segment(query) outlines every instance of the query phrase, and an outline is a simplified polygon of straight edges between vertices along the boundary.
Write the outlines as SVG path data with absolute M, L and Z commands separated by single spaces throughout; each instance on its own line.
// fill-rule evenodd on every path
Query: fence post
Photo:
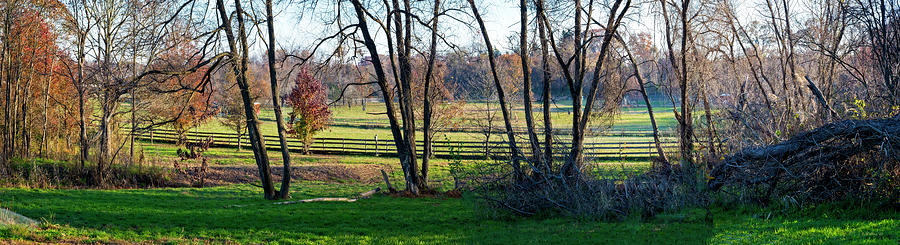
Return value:
M 379 155 L 378 152 L 378 148 L 379 144 L 378 140 L 378 136 L 377 133 L 374 137 L 375 145 L 375 156 L 377 157 Z
M 152 130 L 150 132 L 150 139 L 152 145 L 154 142 L 154 134 Z
M 618 152 L 617 154 L 619 159 L 622 159 L 623 154 L 622 154 L 624 150 L 623 146 L 623 142 L 620 141 L 619 144 L 619 148 L 617 152 Z

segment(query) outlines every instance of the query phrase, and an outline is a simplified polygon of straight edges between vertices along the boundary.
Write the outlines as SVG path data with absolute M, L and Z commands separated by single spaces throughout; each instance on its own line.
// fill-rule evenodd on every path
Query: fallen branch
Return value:
M 373 195 L 381 190 L 380 188 L 375 188 L 375 189 L 362 193 L 361 193 L 359 198 L 357 199 L 365 199 L 369 198 Z
M 381 190 L 378 186 L 375 189 L 365 192 L 359 194 L 357 198 L 331 197 L 324 197 L 300 200 L 279 202 L 271 203 L 277 205 L 294 204 L 298 203 L 321 202 L 354 202 L 360 199 L 365 199 L 369 198 L 376 193 L 380 192 Z M 254 204 L 236 204 L 234 205 L 227 205 L 222 208 L 237 208 L 246 207 Z
M 727 186 L 746 190 L 761 201 L 766 201 L 775 196 L 790 197 L 796 200 L 822 201 L 849 198 L 894 198 L 900 195 L 900 173 L 900 159 L 897 154 L 900 150 L 900 117 L 866 120 L 848 120 L 827 124 L 819 128 L 798 134 L 790 139 L 773 145 L 745 149 L 718 162 L 711 172 L 710 188 L 714 191 Z
M 278 205 L 291 204 L 301 203 L 318 202 L 354 202 L 360 199 L 366 199 L 370 197 L 376 193 L 380 191 L 380 188 L 375 188 L 375 189 L 359 194 L 359 198 L 354 198 L 332 197 L 326 197 L 307 199 L 293 201 L 277 202 L 272 204 Z
M 827 116 L 834 118 L 838 118 L 839 116 L 835 110 L 831 107 L 825 99 L 822 93 L 809 77 L 807 74 L 805 77 L 806 81 L 807 79 L 808 85 L 807 83 L 808 88 L 812 91 L 816 98 L 816 101 L 822 106 L 824 110 L 828 113 Z
M 393 188 L 389 180 L 388 176 L 384 170 L 382 168 L 381 172 L 383 179 L 387 186 L 389 192 L 393 193 L 396 192 L 396 189 Z
M 272 204 L 278 205 L 289 204 L 303 203 L 314 202 L 354 202 L 358 199 L 345 198 L 325 197 L 321 197 L 323 198 L 318 198 L 306 199 L 294 201 L 278 202 Z

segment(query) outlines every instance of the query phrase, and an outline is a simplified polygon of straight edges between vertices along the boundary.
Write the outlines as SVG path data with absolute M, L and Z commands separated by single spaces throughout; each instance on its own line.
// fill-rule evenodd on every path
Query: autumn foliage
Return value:
M 304 142 L 304 152 L 308 153 L 310 144 L 312 143 L 314 134 L 328 127 L 328 122 L 331 117 L 331 112 L 328 107 L 325 88 L 321 82 L 313 77 L 308 71 L 302 70 L 297 76 L 295 80 L 295 86 L 286 99 L 286 103 L 293 109 L 289 115 L 288 126 L 288 133 Z
M 211 98 L 213 91 L 206 77 L 208 67 L 201 67 L 195 71 L 175 76 L 154 77 L 153 87 L 149 90 L 165 91 L 165 93 L 151 94 L 149 109 L 156 116 L 161 116 L 163 120 L 171 120 L 171 125 L 176 132 L 183 137 L 191 129 L 202 123 L 218 113 L 217 109 L 210 106 Z M 202 61 L 195 54 L 199 50 L 193 43 L 183 37 L 174 36 L 167 38 L 172 48 L 161 54 L 153 68 L 164 70 L 188 70 Z
M 0 89 L 5 96 L 0 101 L 0 105 L 4 110 L 4 120 L 0 123 L 2 158 L 17 157 L 26 157 L 35 153 L 46 157 L 49 148 L 53 148 L 60 153 L 66 151 L 70 142 L 65 142 L 75 134 L 74 128 L 75 118 L 72 113 L 77 101 L 74 89 L 65 82 L 64 69 L 70 63 L 65 54 L 56 43 L 58 34 L 53 28 L 52 20 L 46 17 L 56 12 L 54 6 L 29 2 L 5 6 L 7 10 L 6 29 L 0 37 L 0 43 L 4 44 L 4 62 L 0 66 L 0 78 L 3 82 Z

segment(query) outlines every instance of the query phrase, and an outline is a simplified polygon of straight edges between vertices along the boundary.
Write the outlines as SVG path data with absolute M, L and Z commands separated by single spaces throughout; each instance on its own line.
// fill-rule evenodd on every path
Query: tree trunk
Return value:
M 543 104 L 544 136 L 545 171 L 549 171 L 553 161 L 552 147 L 553 141 L 553 131 L 550 104 L 551 102 L 551 78 L 549 60 L 549 51 L 547 38 L 543 20 L 544 2 L 543 0 L 538 0 L 536 6 L 537 4 L 536 18 L 539 19 L 538 24 L 538 29 L 541 46 L 542 65 L 543 97 Z
M 711 110 L 706 93 L 704 91 L 702 94 L 702 102 L 703 102 L 705 118 L 707 122 L 708 144 L 710 155 L 713 159 L 718 159 L 717 147 L 716 143 L 718 138 L 716 133 L 715 124 L 713 123 Z
M 431 99 L 431 85 L 433 78 L 433 70 L 436 57 L 437 35 L 437 28 L 440 4 L 440 0 L 434 0 L 433 13 L 433 19 L 431 27 L 431 41 L 429 51 L 428 65 L 425 77 L 424 90 L 423 135 L 424 144 L 421 174 L 421 183 L 427 183 L 429 161 L 432 155 L 432 131 L 431 133 L 433 107 Z
M 238 150 L 239 151 L 243 150 L 242 149 L 241 140 L 243 132 L 240 130 L 238 130 L 236 135 L 236 139 Z
M 80 154 L 80 168 L 84 171 L 86 159 L 89 157 L 89 146 L 87 138 L 86 127 L 85 102 L 85 89 L 83 77 L 84 77 L 84 63 L 83 42 L 83 38 L 81 38 L 82 48 L 79 48 L 79 60 L 77 65 L 78 67 L 78 80 L 77 84 L 78 94 L 79 126 L 80 134 L 79 132 Z
M 512 165 L 516 175 L 516 179 L 522 177 L 522 173 L 519 161 L 520 155 L 517 147 L 513 129 L 511 123 L 510 114 L 506 100 L 504 89 L 500 82 L 494 55 L 494 50 L 484 23 L 473 0 L 467 0 L 471 8 L 472 8 L 473 14 L 480 28 L 482 36 L 486 46 L 492 75 L 497 92 L 505 125 Z
M 247 43 L 243 17 L 243 11 L 240 0 L 235 0 L 236 14 L 239 27 L 239 37 L 241 44 L 240 50 L 237 46 L 228 13 L 225 10 L 223 0 L 217 0 L 217 7 L 231 52 L 232 66 L 233 71 L 236 75 L 236 81 L 239 87 L 247 120 L 247 125 L 251 146 L 254 152 L 255 159 L 257 164 L 265 198 L 270 200 L 275 198 L 275 196 L 266 148 L 258 127 L 259 122 L 253 106 L 252 99 L 249 92 L 249 86 L 246 79 L 248 46 Z
M 131 100 L 131 129 L 129 133 L 129 141 L 130 143 L 129 150 L 130 160 L 129 158 L 130 165 L 134 165 L 134 132 L 137 127 L 136 119 L 137 101 L 136 89 L 132 87 L 130 92 Z M 132 52 L 132 65 L 133 63 L 132 72 L 132 77 L 137 77 L 137 39 L 137 29 L 134 29 L 132 33 L 134 36 L 132 40 L 132 45 L 135 47 Z M 137 25 L 137 19 L 136 16 L 133 20 L 133 24 Z
M 11 156 L 10 145 L 11 136 L 9 135 L 11 127 L 10 126 L 10 102 L 11 94 L 9 74 L 10 68 L 9 53 L 9 38 L 8 35 L 0 36 L 2 38 L 3 54 L 2 69 L 0 69 L 0 74 L 5 76 L 0 77 L 6 84 L 6 86 L 0 86 L 3 90 L 4 102 L 4 111 L 3 130 L 2 135 L 0 135 L 2 142 L 2 156 L 0 156 L 0 163 L 6 164 Z M 13 10 L 10 8 L 6 8 L 3 28 L 3 33 L 9 33 L 12 15 L 9 13 Z
M 692 121 L 692 110 L 688 100 L 688 89 L 687 58 L 686 59 L 688 35 L 687 25 L 688 21 L 687 17 L 687 13 L 690 0 L 683 0 L 682 4 L 682 8 L 680 12 L 681 16 L 682 31 L 681 50 L 681 78 L 680 82 L 681 98 L 681 119 L 679 120 L 680 126 L 680 138 L 682 162 L 686 164 L 688 169 L 688 174 L 694 174 L 693 145 L 693 141 L 694 135 Z
M 535 126 L 533 116 L 533 108 L 532 100 L 533 96 L 532 92 L 531 71 L 529 64 L 530 62 L 528 54 L 529 52 L 528 48 L 527 31 L 528 31 L 527 0 L 520 0 L 520 23 L 521 27 L 520 36 L 520 55 L 521 59 L 524 88 L 523 99 L 524 105 L 526 125 L 533 158 L 533 159 L 539 166 L 544 160 L 535 130 Z
M 278 88 L 275 66 L 275 43 L 272 4 L 272 0 L 266 0 L 266 14 L 268 29 L 268 41 L 269 47 L 267 51 L 269 70 L 269 77 L 274 110 L 283 161 L 283 168 L 281 188 L 278 194 L 278 198 L 282 199 L 286 199 L 290 198 L 291 167 L 290 160 L 290 156 L 285 134 L 284 121 L 281 108 L 280 100 L 280 95 Z
M 573 163 L 566 168 L 566 173 L 571 176 L 576 169 L 580 169 L 583 165 L 583 153 L 584 135 L 591 116 L 591 113 L 598 90 L 601 76 L 600 72 L 602 68 L 613 37 L 615 36 L 620 23 L 630 6 L 631 1 L 627 0 L 619 13 L 619 7 L 622 3 L 622 0 L 616 0 L 613 4 L 609 15 L 601 44 L 600 50 L 593 70 L 593 75 L 591 79 L 591 86 L 585 101 L 583 112 L 580 116 L 580 122 L 573 122 L 573 144 L 572 155 Z M 580 95 L 581 88 L 580 80 L 577 87 Z M 578 99 L 580 107 L 580 99 Z
M 21 114 L 22 128 L 21 126 L 22 146 L 22 155 L 24 159 L 30 158 L 30 148 L 32 136 L 33 131 L 28 129 L 31 129 L 27 115 L 28 113 L 28 109 L 31 103 L 31 93 L 30 85 L 31 81 L 35 79 L 35 73 L 34 62 L 32 62 L 29 69 L 30 71 L 28 78 L 24 84 L 22 93 Z M 31 57 L 34 57 L 35 53 L 34 49 L 32 49 Z
M 640 71 L 639 66 L 633 56 L 631 52 L 627 47 L 626 43 L 622 39 L 616 38 L 621 42 L 625 48 L 626 55 L 632 65 L 633 71 L 639 86 L 639 90 L 645 103 L 650 119 L 654 141 L 656 150 L 657 150 L 658 157 L 662 162 L 663 164 L 668 165 L 669 161 L 662 147 L 657 122 L 656 123 L 654 112 L 648 95 L 646 91 L 646 86 L 643 80 L 642 74 Z
M 105 104 L 101 106 L 101 113 L 99 129 L 100 133 L 99 139 L 99 150 L 98 155 L 99 155 L 96 169 L 97 185 L 103 185 L 105 177 L 105 168 L 111 165 L 110 158 L 111 160 L 110 151 L 110 125 L 112 112 L 108 101 L 103 103 Z
M 50 73 L 47 80 L 44 91 L 43 116 L 42 134 L 40 148 L 39 153 L 42 158 L 47 156 L 45 152 L 47 145 L 48 141 L 47 140 L 48 112 L 50 108 L 48 107 L 49 103 L 49 97 L 50 87 L 52 83 L 53 72 L 55 65 L 55 60 L 51 60 Z
M 386 115 L 388 116 L 390 127 L 401 165 L 405 168 L 413 163 L 409 155 L 409 147 L 403 139 L 403 133 L 400 128 L 396 115 L 396 109 L 393 103 L 393 97 L 387 83 L 386 73 L 383 68 L 382 63 L 377 50 L 377 46 L 368 28 L 366 18 L 368 18 L 362 4 L 359 0 L 351 0 L 355 10 L 359 29 L 363 36 L 363 42 L 367 49 L 372 59 L 372 65 L 375 72 L 378 84 L 385 102 Z M 413 187 L 410 191 L 417 193 L 416 187 L 407 174 L 406 176 L 407 184 L 407 188 Z M 390 45 L 390 41 L 387 43 Z
M 584 58 L 581 51 L 583 48 L 582 42 L 581 27 L 582 19 L 581 14 L 583 9 L 581 4 L 581 0 L 575 0 L 574 41 L 574 66 L 573 70 L 575 79 L 569 85 L 570 93 L 573 100 L 572 111 L 572 143 L 570 151 L 569 160 L 563 166 L 561 170 L 566 176 L 572 176 L 576 173 L 577 167 L 581 166 L 583 162 L 583 135 L 580 131 L 581 113 L 583 86 L 582 86 L 584 77 L 583 68 Z
M 679 148 L 682 168 L 688 171 L 687 177 L 693 175 L 694 168 L 693 159 L 693 129 L 690 105 L 688 101 L 688 91 L 687 87 L 688 83 L 686 60 L 688 35 L 687 26 L 687 10 L 691 0 L 684 0 L 679 11 L 682 29 L 681 52 L 681 62 L 676 62 L 676 57 L 673 50 L 674 48 L 671 32 L 672 29 L 669 20 L 666 1 L 660 0 L 662 13 L 664 17 L 666 41 L 667 49 L 670 62 L 673 67 L 675 76 L 679 83 L 680 89 L 680 101 L 681 111 L 680 115 L 673 107 L 679 126 Z M 679 65 L 681 66 L 679 71 Z
M 394 18 L 396 29 L 394 33 L 397 45 L 396 48 L 399 65 L 400 110 L 403 127 L 403 137 L 406 147 L 408 162 L 406 174 L 410 180 L 408 188 L 418 195 L 418 189 L 425 186 L 419 181 L 417 161 L 415 130 L 415 118 L 413 108 L 413 100 L 412 96 L 410 55 L 411 47 L 411 26 L 410 5 L 409 0 L 404 0 L 403 9 L 405 18 L 401 18 L 399 1 L 393 0 Z

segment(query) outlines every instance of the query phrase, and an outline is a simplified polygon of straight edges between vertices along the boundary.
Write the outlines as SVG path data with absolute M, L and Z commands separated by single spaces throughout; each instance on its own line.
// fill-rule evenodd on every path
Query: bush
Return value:
M 595 166 L 590 169 L 585 169 L 575 176 L 558 175 L 559 169 L 540 173 L 533 171 L 526 173 L 524 177 L 517 178 L 511 174 L 513 168 L 504 161 L 497 161 L 492 163 L 476 164 L 476 167 L 456 169 L 456 178 L 464 180 L 484 202 L 484 206 L 492 210 L 508 210 L 518 214 L 528 216 L 548 212 L 591 219 L 610 220 L 623 220 L 634 215 L 645 217 L 651 217 L 661 212 L 674 210 L 691 206 L 705 206 L 708 200 L 694 185 L 682 183 L 679 170 L 665 171 L 652 171 L 644 173 L 624 173 L 620 170 Z

